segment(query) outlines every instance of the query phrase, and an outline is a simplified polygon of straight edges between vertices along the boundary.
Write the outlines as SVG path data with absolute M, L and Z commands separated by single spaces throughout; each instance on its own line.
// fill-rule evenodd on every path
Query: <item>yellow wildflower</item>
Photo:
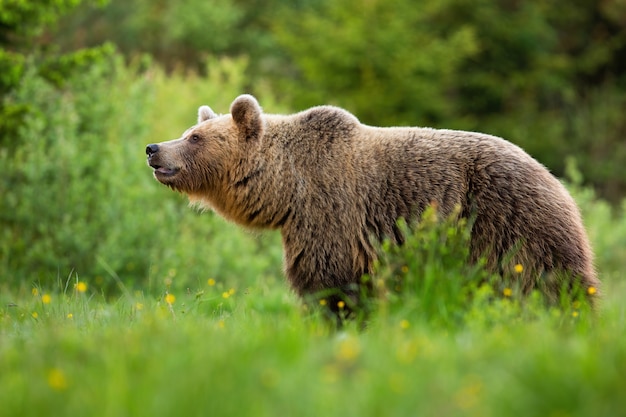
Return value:
M 165 302 L 170 305 L 174 303 L 176 299 L 176 297 L 172 294 L 167 293 L 165 297 Z
M 64 373 L 58 368 L 53 368 L 48 371 L 47 380 L 49 386 L 54 389 L 60 391 L 67 389 L 67 380 Z
M 41 298 L 42 302 L 45 304 L 49 304 L 51 301 L 51 296 L 48 294 L 43 294 Z
M 87 284 L 84 282 L 80 281 L 76 283 L 74 287 L 78 292 L 83 293 L 87 291 Z
M 231 294 L 228 292 L 226 291 L 222 293 L 222 297 L 225 299 L 229 298 Z
M 512 295 L 512 289 L 510 288 L 504 288 L 503 291 L 503 295 L 506 297 L 511 297 Z
M 70 313 L 68 314 L 67 315 L 68 320 L 69 319 L 73 319 L 73 315 L 74 314 Z
M 577 317 L 579 316 L 579 312 L 577 311 L 573 311 L 572 313 L 572 317 L 576 318 Z
M 321 299 L 320 298 L 319 303 L 321 306 L 325 306 L 327 303 L 326 299 Z
M 402 273 L 406 274 L 406 272 L 407 274 L 409 270 L 408 266 L 404 265 L 401 268 Z
M 343 301 L 339 301 L 337 304 L 337 305 L 339 309 L 343 309 L 345 306 L 345 302 Z
M 34 319 L 37 319 L 38 317 L 38 313 L 36 312 L 32 312 L 32 314 L 31 314 Z
M 524 268 L 523 265 L 519 264 L 516 264 L 514 267 L 514 271 L 519 274 L 523 272 Z
M 32 288 L 31 292 L 33 296 L 38 296 L 39 292 L 37 288 Z
M 588 295 L 593 295 L 597 293 L 597 289 L 595 287 L 591 286 L 589 287 L 588 287 L 587 291 Z
M 207 282 L 208 285 L 210 286 L 214 286 L 216 283 L 215 279 L 211 278 L 209 278 Z

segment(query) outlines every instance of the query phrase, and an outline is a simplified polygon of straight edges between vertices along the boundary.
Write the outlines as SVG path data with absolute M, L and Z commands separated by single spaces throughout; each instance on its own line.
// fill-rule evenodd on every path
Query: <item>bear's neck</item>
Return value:
M 225 218 L 245 227 L 259 229 L 275 229 L 280 228 L 290 219 L 292 212 L 292 204 L 295 185 L 293 170 L 285 153 L 285 139 L 280 136 L 275 124 L 270 122 L 266 127 L 266 131 L 258 146 L 254 146 L 233 164 L 215 189 L 209 191 L 200 199 Z

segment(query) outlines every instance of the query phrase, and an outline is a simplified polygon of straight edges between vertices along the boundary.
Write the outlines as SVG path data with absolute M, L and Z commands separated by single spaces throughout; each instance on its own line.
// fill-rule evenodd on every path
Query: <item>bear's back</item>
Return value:
M 400 244 L 403 239 L 396 225 L 399 218 L 416 220 L 428 205 L 436 205 L 441 216 L 447 216 L 460 209 L 460 215 L 473 221 L 471 247 L 473 260 L 486 256 L 489 269 L 502 272 L 511 271 L 514 264 L 524 264 L 526 278 L 523 287 L 529 290 L 535 284 L 532 277 L 543 276 L 553 270 L 565 270 L 574 275 L 586 278 L 591 285 L 598 285 L 592 263 L 592 254 L 577 206 L 563 185 L 542 165 L 517 146 L 501 138 L 478 133 L 424 128 L 377 128 L 359 124 L 343 134 L 340 140 L 322 140 L 331 136 L 322 135 L 320 147 L 308 152 L 315 168 L 310 173 L 315 179 L 313 188 L 305 190 L 308 200 L 301 207 L 311 207 L 311 202 L 322 210 L 312 210 L 316 215 L 316 222 L 325 226 L 329 235 L 338 231 L 344 236 L 354 235 L 363 243 L 363 235 L 372 234 L 379 239 L 390 238 Z M 561 281 L 549 282 L 545 285 L 559 286 Z M 341 226 L 337 229 L 332 226 L 333 221 Z

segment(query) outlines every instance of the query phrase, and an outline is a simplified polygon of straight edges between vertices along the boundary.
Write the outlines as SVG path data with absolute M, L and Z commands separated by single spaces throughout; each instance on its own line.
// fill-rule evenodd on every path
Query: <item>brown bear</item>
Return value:
M 555 300 L 562 287 L 577 284 L 591 293 L 599 287 L 592 260 L 592 253 L 577 206 L 562 184 L 543 166 L 514 144 L 497 137 L 473 132 L 399 127 L 383 128 L 366 126 L 345 110 L 331 106 L 318 106 L 293 115 L 264 114 L 254 96 L 240 95 L 231 105 L 230 114 L 217 116 L 208 106 L 199 107 L 197 124 L 185 131 L 181 138 L 147 146 L 148 161 L 158 181 L 187 195 L 191 201 L 213 209 L 226 218 L 246 227 L 280 229 L 284 248 L 286 274 L 293 288 L 302 296 L 337 289 L 353 300 L 358 299 L 362 276 L 371 271 L 376 255 L 374 241 L 387 239 L 400 244 L 404 239 L 398 227 L 398 219 L 417 220 L 428 205 L 435 205 L 442 217 L 457 214 L 472 219 L 470 250 L 473 261 L 483 257 L 493 272 L 508 273 L 517 263 L 525 266 L 518 283 L 526 292 L 536 287 Z

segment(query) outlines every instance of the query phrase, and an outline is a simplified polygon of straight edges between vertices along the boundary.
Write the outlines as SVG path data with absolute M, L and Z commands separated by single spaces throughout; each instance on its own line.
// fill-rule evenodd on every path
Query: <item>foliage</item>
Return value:
M 30 42 L 33 36 L 39 34 L 43 29 L 45 25 L 53 23 L 70 10 L 78 5 L 83 0 L 41 0 L 36 2 L 25 0 L 3 0 L 0 4 L 0 44 L 14 43 L 19 42 Z M 98 3 L 102 4 L 104 0 L 99 0 Z
M 582 185 L 583 180 L 580 172 L 577 167 L 576 163 L 572 158 L 566 162 L 569 183 L 568 187 L 580 207 L 587 231 L 595 253 L 595 262 L 601 280 L 617 279 L 621 277 L 624 263 L 626 259 L 626 200 L 622 201 L 620 205 L 614 206 L 603 200 L 598 198 L 594 190 Z
M 400 246 L 384 242 L 380 251 L 381 255 L 371 279 L 379 295 L 373 301 L 377 309 L 384 311 L 388 314 L 414 317 L 413 321 L 423 322 L 449 329 L 475 325 L 477 316 L 482 326 L 506 317 L 513 319 L 529 319 L 546 309 L 555 309 L 556 314 L 588 315 L 591 307 L 586 296 L 577 292 L 562 294 L 557 303 L 550 301 L 538 291 L 527 294 L 523 293 L 517 277 L 524 269 L 524 265 L 517 265 L 510 274 L 501 275 L 487 271 L 481 261 L 474 263 L 470 261 L 470 241 L 472 224 L 464 219 L 458 219 L 458 213 L 444 219 L 440 218 L 434 207 L 429 207 L 419 221 L 409 227 L 403 220 L 399 225 L 406 241 Z
M 229 0 L 193 1 L 178 2 L 167 0 L 152 1 L 148 0 L 136 0 L 132 2 L 121 0 L 111 0 L 105 8 L 90 4 L 86 4 L 76 12 L 63 20 L 63 30 L 56 35 L 57 40 L 61 46 L 67 49 L 76 44 L 94 46 L 106 42 L 114 42 L 122 52 L 130 56 L 141 55 L 148 52 L 169 69 L 173 69 L 182 62 L 198 71 L 202 71 L 207 57 L 233 50 L 241 39 L 237 32 L 242 16 L 242 11 Z M 92 30 L 84 30 L 87 26 Z
M 242 90 L 246 60 L 210 59 L 206 80 L 171 74 L 168 78 L 157 68 L 146 71 L 152 65 L 150 59 L 142 58 L 129 67 L 111 44 L 67 53 L 34 51 L 2 52 L 1 57 L 11 60 L 2 79 L 7 80 L 0 108 L 4 113 L 0 135 L 0 162 L 6 171 L 0 180 L 0 272 L 2 285 L 14 288 L 35 283 L 46 286 L 74 273 L 106 295 L 138 286 L 149 290 L 167 281 L 168 288 L 180 288 L 211 279 L 236 282 L 241 276 L 258 278 L 280 268 L 280 252 L 274 236 L 253 237 L 206 214 L 202 220 L 180 198 L 154 181 L 145 163 L 145 144 L 174 137 L 195 121 L 197 107 L 205 102 L 196 98 L 198 90 L 216 109 L 228 107 L 229 101 Z M 8 15 L 21 17 L 24 23 L 51 22 L 63 8 L 58 2 L 38 11 L 43 16 L 36 18 L 24 13 Z M 249 262 L 243 264 L 235 261 L 237 254 L 244 250 L 250 254 Z M 14 41 L 10 47 L 20 50 Z M 3 4 L 4 12 L 11 8 Z M 188 103 L 184 107 L 173 103 Z
M 99 66 L 93 66 L 71 79 L 65 79 L 66 90 L 59 90 L 37 74 L 37 68 L 31 68 L 22 79 L 20 86 L 9 98 L 12 104 L 27 106 L 31 109 L 11 147 L 3 147 L 0 158 L 7 171 L 0 183 L 4 198 L 0 204 L 3 243 L 0 249 L 4 273 L 17 282 L 25 278 L 35 280 L 59 273 L 65 276 L 73 269 L 83 272 L 88 265 L 92 268 L 100 247 L 107 244 L 111 223 L 125 219 L 121 210 L 132 201 L 116 198 L 123 195 L 119 190 L 129 158 L 135 154 L 129 147 L 131 143 L 120 140 L 142 131 L 141 122 L 124 116 L 126 106 L 141 108 L 145 91 L 143 85 L 129 79 L 132 75 L 122 67 L 119 59 L 114 58 Z M 109 96 L 110 101 L 96 98 Z M 118 125 L 110 123 L 117 119 Z
M 20 88 L 9 97 L 12 104 L 29 106 L 37 111 L 29 116 L 13 141 L 16 145 L 0 149 L 0 162 L 6 169 L 0 182 L 3 198 L 0 202 L 0 273 L 7 285 L 39 283 L 45 285 L 74 273 L 110 295 L 120 286 L 150 289 L 166 281 L 175 289 L 212 278 L 237 282 L 242 276 L 257 278 L 280 269 L 280 246 L 274 243 L 277 236 L 255 237 L 209 214 L 200 215 L 186 207 L 184 200 L 156 182 L 145 164 L 145 144 L 170 139 L 195 122 L 197 107 L 205 102 L 195 99 L 197 91 L 204 90 L 204 96 L 217 110 L 228 106 L 223 93 L 230 97 L 240 90 L 245 61 L 213 61 L 209 81 L 173 76 L 167 78 L 157 69 L 143 75 L 125 67 L 118 57 L 114 56 L 105 64 L 94 66 L 64 81 L 62 90 L 32 70 L 24 76 Z M 185 97 L 187 107 L 171 106 L 172 99 Z M 238 255 L 246 251 L 249 260 L 245 263 L 237 262 Z
M 215 55 L 248 58 L 245 88 L 257 94 L 257 85 L 270 82 L 275 95 L 291 110 L 329 103 L 347 107 L 365 123 L 375 125 L 423 125 L 481 131 L 501 136 L 519 144 L 559 176 L 565 173 L 564 157 L 576 156 L 586 181 L 615 204 L 626 192 L 626 174 L 618 168 L 626 162 L 620 143 L 626 130 L 623 114 L 626 103 L 626 69 L 623 58 L 626 48 L 625 10 L 620 0 L 569 2 L 562 0 L 545 3 L 511 1 L 424 0 L 417 3 L 409 1 L 302 0 L 295 2 L 244 0 L 187 1 L 179 4 L 170 0 L 128 2 L 113 0 L 102 9 L 85 4 L 64 20 L 59 30 L 49 30 L 44 40 L 58 45 L 65 51 L 109 41 L 130 57 L 147 52 L 169 70 L 180 67 L 203 73 L 206 61 Z
M 570 104 L 589 87 L 611 79 L 605 75 L 623 71 L 620 56 L 626 36 L 619 28 L 621 18 L 615 13 L 605 12 L 607 8 L 590 2 L 582 3 L 567 9 L 566 18 L 561 4 L 518 3 L 509 1 L 428 0 L 416 5 L 407 1 L 388 3 L 374 0 L 364 5 L 349 0 L 336 2 L 323 0 L 306 9 L 285 8 L 285 16 L 275 22 L 278 41 L 286 47 L 299 72 L 298 81 L 305 83 L 302 90 L 307 91 L 313 85 L 325 97 L 337 96 L 341 103 L 366 116 L 369 123 L 438 123 L 458 119 L 456 123 L 472 128 L 479 119 L 503 113 L 513 114 L 530 106 L 537 111 Z M 604 34 L 591 38 L 591 45 L 571 31 L 572 27 L 595 27 Z M 360 87 L 369 94 L 357 102 Z M 597 82 L 585 83 L 584 77 L 593 77 Z M 442 104 L 429 109 L 431 100 Z M 605 36 L 612 36 L 612 42 L 605 42 Z M 431 89 L 416 86 L 432 84 Z
M 616 166 L 625 164 L 621 143 L 626 127 L 624 120 L 626 74 L 622 57 L 626 47 L 626 30 L 623 19 L 624 11 L 617 2 L 545 3 L 501 1 L 429 0 L 416 3 L 406 0 L 394 2 L 374 1 L 365 2 L 320 0 L 307 7 L 285 7 L 273 26 L 276 40 L 286 51 L 291 64 L 277 83 L 289 92 L 295 107 L 300 108 L 329 101 L 348 108 L 366 123 L 374 125 L 423 125 L 481 131 L 502 136 L 519 144 L 559 175 L 564 175 L 564 156 L 577 156 L 586 179 L 604 195 L 616 200 L 626 191 L 626 178 Z
M 417 317 L 446 326 L 457 326 L 462 324 L 469 300 L 479 287 L 488 282 L 488 275 L 480 265 L 471 265 L 469 261 L 469 244 L 471 227 L 462 219 L 459 224 L 452 216 L 448 219 L 440 219 L 434 207 L 429 207 L 419 222 L 410 228 L 402 221 L 399 226 L 406 239 L 402 246 L 396 246 L 385 240 L 380 251 L 381 255 L 372 279 L 384 308 L 394 311 L 399 311 L 408 316 Z
M 339 332 L 333 330 L 321 317 L 298 309 L 298 301 L 281 286 L 256 282 L 246 291 L 231 291 L 219 281 L 202 283 L 192 292 L 160 286 L 158 296 L 132 292 L 108 303 L 77 276 L 72 276 L 49 286 L 0 293 L 0 399 L 7 414 L 32 416 L 53 410 L 60 415 L 105 415 L 164 416 L 178 413 L 188 415 L 295 415 L 404 416 L 412 414 L 455 416 L 548 415 L 617 416 L 626 405 L 623 394 L 626 354 L 624 308 L 619 295 L 626 289 L 621 281 L 608 281 L 607 298 L 598 317 L 568 311 L 548 310 L 534 303 L 522 307 L 506 297 L 487 303 L 480 297 L 467 301 L 461 322 L 451 326 L 417 309 L 380 309 L 365 330 L 349 323 Z M 435 286 L 430 293 L 407 292 L 401 296 L 408 306 L 420 305 L 428 297 L 443 297 L 440 304 L 458 306 L 453 294 Z M 445 263 L 457 263 L 444 254 Z M 431 247 L 431 252 L 441 252 L 441 248 Z M 463 281 L 464 276 L 448 276 Z
M 44 29 L 45 25 L 53 24 L 65 13 L 78 5 L 81 0 L 47 0 L 40 2 L 11 0 L 0 3 L 0 147 L 15 147 L 14 138 L 30 113 L 40 111 L 30 103 L 16 103 L 12 98 L 12 93 L 19 88 L 27 72 L 35 71 L 50 79 L 54 78 L 58 84 L 65 78 L 107 58 L 112 52 L 112 46 L 108 45 L 65 55 L 59 55 L 49 51 L 46 55 L 40 53 L 36 38 Z
M 447 99 L 447 92 L 454 86 L 462 63 L 478 52 L 475 29 L 468 25 L 446 26 L 437 24 L 437 18 L 445 9 L 450 1 L 429 1 L 417 3 L 406 0 L 392 3 L 381 1 L 359 2 L 347 0 L 339 2 L 323 1 L 302 10 L 284 10 L 285 15 L 274 24 L 278 42 L 286 48 L 299 74 L 288 87 L 298 92 L 294 96 L 296 108 L 321 103 L 329 99 L 352 110 L 368 124 L 406 124 L 450 117 L 454 112 L 455 103 Z M 296 13 L 301 17 L 295 20 Z

